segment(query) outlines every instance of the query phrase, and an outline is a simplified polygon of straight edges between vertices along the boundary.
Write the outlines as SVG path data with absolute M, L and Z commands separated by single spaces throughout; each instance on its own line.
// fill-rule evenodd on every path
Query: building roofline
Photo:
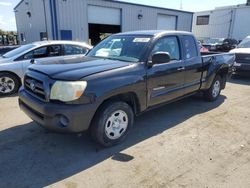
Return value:
M 199 11 L 195 12 L 195 14 L 198 13 L 203 13 L 207 12 L 216 11 L 228 9 L 232 9 L 243 8 L 249 8 L 250 6 L 248 6 L 245 4 L 238 4 L 236 5 L 231 5 L 227 6 L 215 7 L 214 9 Z
M 20 0 L 20 1 L 14 8 L 15 11 L 18 7 L 24 0 Z
M 186 11 L 175 9 L 166 8 L 154 6 L 148 5 L 146 5 L 135 3 L 126 2 L 118 0 L 103 0 L 106 1 L 117 3 L 126 4 L 130 5 L 139 6 L 151 8 L 155 8 L 164 10 L 175 11 L 185 13 L 194 14 L 194 12 Z M 20 0 L 20 1 L 14 8 L 15 11 L 18 7 L 24 0 Z
M 141 4 L 128 2 L 117 0 L 103 0 L 106 1 L 117 3 L 132 5 L 146 7 L 151 8 L 155 8 L 164 10 L 175 11 L 185 13 L 194 14 L 194 12 L 186 11 L 175 9 L 166 8 L 154 6 Z

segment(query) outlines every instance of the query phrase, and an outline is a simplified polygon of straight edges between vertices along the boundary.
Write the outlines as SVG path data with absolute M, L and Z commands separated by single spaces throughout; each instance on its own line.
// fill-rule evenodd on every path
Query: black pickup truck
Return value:
M 198 44 L 195 38 L 192 34 L 187 32 L 167 31 L 139 31 L 116 34 L 109 37 L 101 42 L 88 53 L 86 57 L 62 59 L 55 62 L 37 63 L 29 67 L 24 79 L 24 85 L 19 92 L 19 104 L 22 110 L 32 119 L 43 127 L 58 132 L 69 132 L 78 133 L 86 130 L 90 130 L 92 137 L 100 144 L 107 147 L 120 143 L 127 135 L 133 126 L 134 116 L 139 114 L 158 105 L 171 102 L 194 94 L 198 92 L 203 92 L 205 100 L 214 101 L 219 97 L 221 89 L 225 88 L 227 77 L 230 76 L 235 58 L 233 54 L 226 54 L 201 56 Z

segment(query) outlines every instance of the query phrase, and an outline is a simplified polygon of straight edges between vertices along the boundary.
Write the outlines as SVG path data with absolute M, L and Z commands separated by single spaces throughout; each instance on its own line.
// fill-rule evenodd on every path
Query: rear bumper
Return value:
M 43 102 L 35 98 L 27 93 L 24 89 L 20 89 L 19 94 L 19 105 L 22 110 L 33 120 L 43 127 L 57 132 L 70 132 L 74 133 L 81 132 L 88 129 L 97 107 L 95 104 L 81 104 L 77 105 L 69 104 L 59 104 L 49 103 Z

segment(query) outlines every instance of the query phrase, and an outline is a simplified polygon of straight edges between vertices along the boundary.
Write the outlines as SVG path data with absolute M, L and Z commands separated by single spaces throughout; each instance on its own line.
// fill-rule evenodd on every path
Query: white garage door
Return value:
M 113 8 L 109 8 L 105 7 L 95 6 L 89 5 L 88 8 L 88 23 L 97 24 L 117 25 L 121 25 L 121 9 Z
M 157 17 L 157 29 L 160 30 L 176 30 L 176 16 L 165 15 L 159 14 Z

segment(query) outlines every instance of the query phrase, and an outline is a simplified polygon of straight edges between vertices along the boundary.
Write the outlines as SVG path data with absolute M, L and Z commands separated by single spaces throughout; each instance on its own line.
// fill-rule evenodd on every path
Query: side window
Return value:
M 60 56 L 61 54 L 61 45 L 53 45 L 49 46 L 49 57 Z
M 47 48 L 47 46 L 45 47 L 38 48 L 25 54 L 23 57 L 23 59 L 27 59 L 26 60 L 34 58 L 41 58 L 48 57 Z
M 191 36 L 184 36 L 183 39 L 184 51 L 184 55 L 186 59 L 190 59 L 194 57 L 197 57 L 198 56 L 196 47 L 196 43 L 193 37 Z
M 170 55 L 171 60 L 180 60 L 180 50 L 178 41 L 177 37 L 164 37 L 166 38 L 159 39 L 155 45 L 152 51 L 152 55 L 153 54 L 157 52 L 168 52 Z
M 86 48 L 80 46 L 74 45 L 64 45 L 64 55 L 73 55 L 82 54 L 86 54 L 87 50 Z

